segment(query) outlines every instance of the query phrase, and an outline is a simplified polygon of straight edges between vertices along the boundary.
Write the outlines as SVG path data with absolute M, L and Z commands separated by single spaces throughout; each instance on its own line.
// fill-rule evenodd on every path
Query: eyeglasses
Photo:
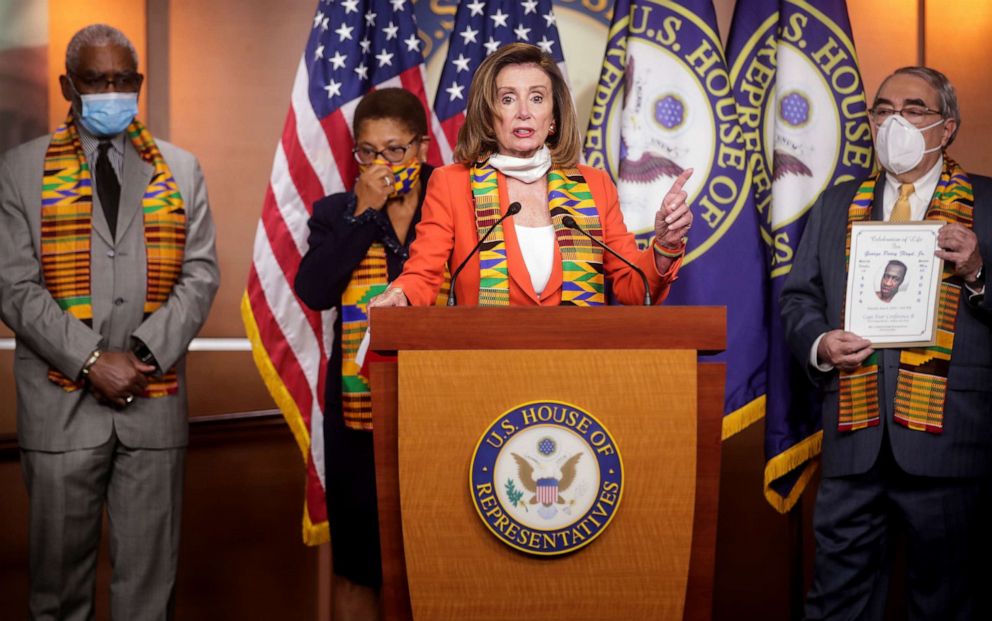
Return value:
M 354 156 L 357 162 L 361 164 L 370 164 L 380 157 L 390 163 L 394 164 L 398 164 L 402 162 L 406 159 L 409 149 L 420 142 L 420 138 L 415 138 L 406 145 L 395 145 L 389 146 L 381 150 L 376 150 L 368 146 L 356 146 L 353 150 Z
M 83 74 L 71 73 L 76 79 L 84 91 L 91 92 L 97 92 L 109 90 L 113 88 L 119 91 L 130 92 L 137 91 L 140 87 L 143 78 L 142 74 L 134 72 L 128 72 L 116 74 L 103 74 L 89 73 Z
M 938 115 L 942 115 L 940 111 L 920 106 L 908 106 L 900 110 L 888 105 L 877 105 L 869 111 L 872 119 L 876 124 L 880 125 L 894 115 L 900 115 L 912 124 L 917 125 L 922 124 L 927 116 Z

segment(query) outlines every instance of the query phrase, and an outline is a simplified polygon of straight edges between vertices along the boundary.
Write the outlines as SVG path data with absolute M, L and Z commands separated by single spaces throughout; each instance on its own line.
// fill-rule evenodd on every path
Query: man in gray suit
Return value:
M 896 532 L 903 531 L 906 543 L 908 607 L 912 619 L 987 619 L 988 596 L 979 597 L 987 574 L 989 477 L 992 472 L 992 304 L 985 294 L 985 266 L 992 257 L 992 179 L 966 173 L 944 153 L 961 124 L 955 90 L 943 74 L 923 66 L 897 70 L 882 83 L 870 113 L 877 154 L 883 172 L 826 190 L 814 206 L 781 298 L 783 319 L 792 351 L 804 364 L 823 397 L 822 480 L 816 501 L 814 531 L 817 546 L 813 583 L 806 602 L 808 619 L 882 619 L 885 607 L 891 547 Z M 946 220 L 938 235 L 936 255 L 945 261 L 937 347 L 874 350 L 867 338 L 842 330 L 847 276 L 845 246 L 851 223 L 862 220 L 923 220 Z
M 154 137 L 134 118 L 142 80 L 133 46 L 120 31 L 98 24 L 79 31 L 69 43 L 61 88 L 71 108 L 65 124 L 54 133 L 12 149 L 0 161 L 0 316 L 16 335 L 17 428 L 24 476 L 30 499 L 30 616 L 35 619 L 85 619 L 93 617 L 94 578 L 104 505 L 110 523 L 111 612 L 114 619 L 157 619 L 171 617 L 178 553 L 187 423 L 183 355 L 205 319 L 220 281 L 204 177 L 194 156 Z

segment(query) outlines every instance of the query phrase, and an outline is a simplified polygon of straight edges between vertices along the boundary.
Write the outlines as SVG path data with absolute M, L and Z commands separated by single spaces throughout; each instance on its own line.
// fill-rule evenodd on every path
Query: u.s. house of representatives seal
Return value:
M 751 194 L 747 153 L 730 79 L 723 57 L 720 34 L 691 8 L 669 0 L 644 0 L 630 5 L 628 14 L 613 21 L 584 144 L 587 164 L 608 170 L 615 179 L 625 225 L 645 247 L 653 237 L 655 214 L 662 198 L 678 176 L 690 167 L 696 171 L 684 186 L 699 224 L 693 229 L 683 265 L 687 265 L 709 251 L 727 233 L 744 209 Z
M 481 436 L 472 459 L 470 473 L 470 490 L 477 512 L 490 531 L 504 543 L 523 552 L 538 555 L 557 555 L 571 552 L 588 544 L 603 532 L 615 515 L 621 500 L 623 481 L 622 461 L 616 442 L 604 426 L 591 414 L 574 405 L 556 401 L 538 401 L 518 405 L 497 418 Z

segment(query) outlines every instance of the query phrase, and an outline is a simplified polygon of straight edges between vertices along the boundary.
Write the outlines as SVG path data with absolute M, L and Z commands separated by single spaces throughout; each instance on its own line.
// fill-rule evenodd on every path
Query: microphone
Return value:
M 644 299 L 643 304 L 646 306 L 652 306 L 648 279 L 642 270 L 637 266 L 611 248 L 603 242 L 597 239 L 579 226 L 579 225 L 571 215 L 565 215 L 562 219 L 562 224 L 568 228 L 575 230 L 592 241 L 597 245 L 619 259 L 625 264 L 631 268 L 641 277 L 644 288 Z
M 447 300 L 447 306 L 456 306 L 455 291 L 455 283 L 458 276 L 465 267 L 469 261 L 480 249 L 482 245 L 499 225 L 509 217 L 515 215 L 521 211 L 521 204 L 515 201 L 508 206 L 507 212 L 503 215 L 492 225 L 488 228 L 473 249 L 451 275 L 449 293 Z

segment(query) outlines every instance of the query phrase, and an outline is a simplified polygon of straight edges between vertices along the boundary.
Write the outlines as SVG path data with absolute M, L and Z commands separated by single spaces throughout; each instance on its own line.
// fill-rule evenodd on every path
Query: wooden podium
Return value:
M 722 307 L 657 307 L 541 308 L 409 307 L 372 310 L 372 351 L 397 355 L 396 361 L 370 363 L 383 576 L 383 602 L 386 619 L 451 620 L 646 619 L 709 619 L 711 615 L 725 365 L 696 363 L 698 353 L 715 353 L 725 349 L 726 314 Z M 543 399 L 569 403 L 591 414 L 611 433 L 622 458 L 623 492 L 611 522 L 586 547 L 552 557 L 533 556 L 512 548 L 496 537 L 477 511 L 469 482 L 473 454 L 489 426 L 514 407 Z

